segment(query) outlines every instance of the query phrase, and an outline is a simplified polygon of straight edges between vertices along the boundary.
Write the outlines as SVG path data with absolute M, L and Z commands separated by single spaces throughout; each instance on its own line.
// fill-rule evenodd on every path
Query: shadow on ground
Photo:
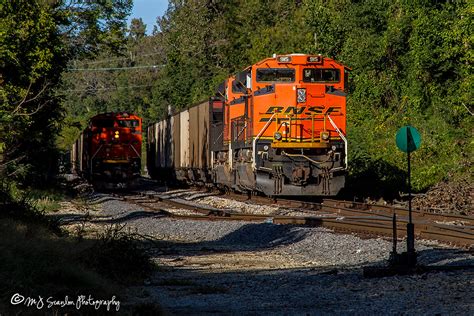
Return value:
M 278 315 L 301 314 L 400 314 L 469 314 L 472 309 L 473 293 L 471 288 L 474 281 L 474 269 L 444 273 L 436 272 L 410 276 L 401 276 L 367 279 L 362 276 L 362 265 L 344 266 L 324 266 L 290 269 L 275 269 L 228 272 L 212 269 L 205 266 L 198 267 L 182 265 L 178 268 L 158 266 L 157 270 L 144 286 L 136 286 L 131 289 L 129 300 L 143 304 L 160 302 L 170 314 L 274 314 Z M 156 260 L 161 257 L 174 258 L 211 255 L 216 253 L 229 254 L 240 251 L 256 251 L 273 249 L 280 246 L 295 244 L 305 239 L 308 233 L 298 226 L 276 225 L 269 223 L 247 223 L 213 241 L 179 242 L 146 239 L 142 241 L 144 247 L 149 249 Z M 473 255 L 458 249 L 440 248 L 419 251 L 419 262 L 426 265 L 474 265 Z M 63 222 L 86 221 L 107 224 L 120 224 L 132 219 L 157 217 L 156 212 L 136 211 L 114 219 L 79 218 L 80 214 L 64 215 L 57 215 Z M 384 260 L 370 264 L 382 266 L 386 264 Z M 136 293 L 141 293 L 138 298 Z
M 452 272 L 434 272 L 417 275 L 376 278 L 363 278 L 362 267 L 357 265 L 341 268 L 330 266 L 311 268 L 284 269 L 232 272 L 212 271 L 212 269 L 198 269 L 194 267 L 182 267 L 157 272 L 151 279 L 149 284 L 143 288 L 149 293 L 148 300 L 157 300 L 163 303 L 164 308 L 173 314 L 217 314 L 294 315 L 319 315 L 336 314 L 353 315 L 376 314 L 469 314 L 472 310 L 472 302 L 474 298 L 471 288 L 474 277 L 474 269 Z M 419 256 L 426 264 L 439 265 L 458 257 L 461 253 L 456 249 L 434 249 L 420 251 Z M 474 261 L 472 257 L 451 263 L 474 266 Z M 385 265 L 384 260 L 372 264 Z

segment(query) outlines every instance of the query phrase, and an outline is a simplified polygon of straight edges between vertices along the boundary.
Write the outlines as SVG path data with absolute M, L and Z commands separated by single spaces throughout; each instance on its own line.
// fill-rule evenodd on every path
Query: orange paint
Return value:
M 248 78 L 244 91 L 237 91 L 235 87 L 243 87 L 239 83 L 238 75 L 228 78 L 225 83 L 226 91 L 225 104 L 226 108 L 224 141 L 228 142 L 232 140 L 232 122 L 236 125 L 246 124 L 245 132 L 237 128 L 242 134 L 239 140 L 245 139 L 250 140 L 261 133 L 261 138 L 274 139 L 275 131 L 284 131 L 282 142 L 296 142 L 310 142 L 320 141 L 321 132 L 328 131 L 331 141 L 340 139 L 339 135 L 328 119 L 329 115 L 342 133 L 346 135 L 346 100 L 345 91 L 348 68 L 332 59 L 318 56 L 299 54 L 277 56 L 263 60 L 245 69 Z M 298 89 L 304 89 L 299 92 L 305 97 L 298 102 Z M 266 123 L 272 118 L 272 122 L 265 128 Z

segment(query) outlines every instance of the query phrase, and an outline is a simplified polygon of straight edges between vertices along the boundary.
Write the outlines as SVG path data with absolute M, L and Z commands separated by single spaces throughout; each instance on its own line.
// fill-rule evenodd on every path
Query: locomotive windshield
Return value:
M 96 120 L 92 123 L 96 126 L 100 128 L 113 128 L 114 126 L 114 120 L 112 119 L 98 119 L 100 120 Z
M 259 68 L 261 69 L 257 69 L 257 71 L 256 78 L 257 82 L 294 82 L 295 78 L 295 71 L 294 69 L 282 68 Z
M 139 121 L 137 120 L 117 120 L 119 127 L 124 127 L 128 128 L 131 127 L 135 127 L 139 126 Z
M 309 68 L 305 68 L 303 71 L 303 81 L 306 82 L 316 82 L 320 83 L 329 82 L 339 82 L 340 80 L 340 71 L 337 69 L 321 69 Z

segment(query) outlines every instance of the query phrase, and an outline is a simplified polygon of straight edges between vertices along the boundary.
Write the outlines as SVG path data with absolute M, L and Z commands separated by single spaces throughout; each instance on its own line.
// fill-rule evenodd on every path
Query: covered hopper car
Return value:
M 74 144 L 71 151 L 71 160 L 72 172 L 84 177 L 97 187 L 102 188 L 110 188 L 127 187 L 131 186 L 140 175 L 141 165 L 142 127 L 142 121 L 140 117 L 124 112 L 119 113 L 106 113 L 97 115 L 91 118 L 88 126 L 80 135 Z
M 265 59 L 226 80 L 218 87 L 216 96 L 171 115 L 165 119 L 149 126 L 147 133 L 147 165 L 150 175 L 156 179 L 185 181 L 191 183 L 202 183 L 245 192 L 257 191 L 269 196 L 334 196 L 344 187 L 347 163 L 346 114 L 346 90 L 348 79 L 348 68 L 332 59 L 320 56 L 301 54 L 289 54 Z

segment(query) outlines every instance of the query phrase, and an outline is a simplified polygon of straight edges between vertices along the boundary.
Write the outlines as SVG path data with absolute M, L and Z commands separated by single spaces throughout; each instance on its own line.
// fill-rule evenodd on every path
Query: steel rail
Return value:
M 329 207 L 337 210 L 336 214 L 314 216 L 295 216 L 277 215 L 245 214 L 231 210 L 215 208 L 196 204 L 182 199 L 156 194 L 143 194 L 142 199 L 122 197 L 125 201 L 136 204 L 148 209 L 156 211 L 171 218 L 178 219 L 215 221 L 216 220 L 257 222 L 292 225 L 300 225 L 329 228 L 336 231 L 361 233 L 361 234 L 391 237 L 393 233 L 392 218 L 386 213 L 376 213 L 365 210 L 329 205 L 318 206 L 321 211 Z M 416 217 L 415 223 L 415 233 L 418 238 L 434 240 L 468 248 L 474 246 L 474 227 L 449 225 L 432 222 L 422 217 Z M 398 238 L 406 238 L 406 224 L 409 219 L 401 217 L 397 222 L 397 230 Z M 162 203 L 177 208 L 189 210 L 196 213 L 187 215 L 173 213 L 161 206 L 155 204 Z
M 397 214 L 397 216 L 408 216 L 408 209 L 403 208 L 394 206 L 377 204 L 370 204 L 359 202 L 346 201 L 340 200 L 328 199 L 324 199 L 322 204 L 332 207 L 340 207 L 356 209 L 367 210 L 375 213 L 382 214 L 390 215 Z M 420 218 L 425 218 L 434 221 L 450 221 L 455 222 L 455 221 L 463 223 L 467 225 L 474 226 L 474 217 L 470 216 L 453 214 L 443 214 L 428 212 L 421 210 L 412 210 L 413 216 Z
M 321 203 L 289 199 L 284 199 L 278 198 L 278 207 L 283 208 L 283 207 L 293 209 L 300 208 L 306 211 L 311 211 L 317 213 L 328 212 L 343 215 L 377 215 L 392 218 L 395 213 L 398 218 L 408 218 L 408 209 L 388 205 L 372 204 L 341 200 L 327 199 L 323 199 Z M 417 210 L 412 210 L 413 217 L 419 220 L 426 220 L 439 223 L 453 223 L 453 226 L 474 226 L 474 216 L 470 216 L 453 214 L 440 214 Z M 252 199 L 265 204 L 275 203 L 275 201 L 270 202 L 268 198 L 257 196 L 253 196 Z M 242 194 L 230 194 L 232 199 L 243 200 Z

